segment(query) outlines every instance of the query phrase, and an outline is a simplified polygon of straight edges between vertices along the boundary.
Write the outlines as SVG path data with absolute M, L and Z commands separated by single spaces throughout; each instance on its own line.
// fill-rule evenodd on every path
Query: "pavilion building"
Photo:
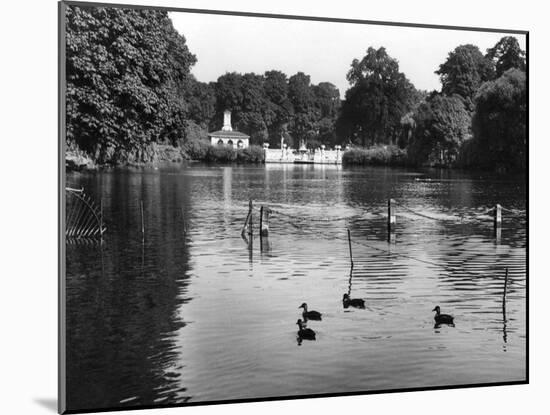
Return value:
M 227 110 L 224 113 L 224 121 L 222 129 L 208 134 L 210 138 L 212 145 L 225 146 L 236 148 L 247 148 L 249 145 L 249 140 L 250 136 L 247 135 L 238 131 L 233 131 L 231 124 L 231 111 Z

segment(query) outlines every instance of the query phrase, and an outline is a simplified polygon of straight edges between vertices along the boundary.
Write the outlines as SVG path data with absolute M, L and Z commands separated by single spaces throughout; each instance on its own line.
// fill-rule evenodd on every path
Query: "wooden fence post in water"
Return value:
M 249 213 L 248 228 L 248 232 L 252 239 L 253 231 L 253 202 L 251 198 L 249 201 Z
M 390 242 L 394 239 L 392 234 L 395 229 L 396 219 L 395 205 L 395 201 L 392 199 L 388 199 L 388 211 L 387 224 L 388 238 L 388 242 Z
M 263 205 L 262 205 L 260 209 L 260 236 L 262 236 L 267 237 L 269 233 L 269 221 L 270 209 L 266 207 L 265 209 Z
M 348 237 L 349 251 L 350 255 L 351 267 L 353 268 L 354 263 L 353 262 L 352 250 L 351 239 L 351 234 L 349 228 L 347 229 Z
M 500 204 L 496 204 L 496 205 L 494 209 L 494 227 L 496 233 L 497 228 L 500 228 L 502 223 L 502 208 Z
M 253 204 L 251 199 L 249 202 L 249 210 L 242 229 L 241 233 L 244 237 L 246 231 L 247 225 L 248 227 L 248 232 L 251 236 L 252 234 L 252 214 Z
M 260 222 L 259 224 L 260 236 L 262 236 L 263 228 L 263 217 L 264 207 L 263 204 L 260 208 Z

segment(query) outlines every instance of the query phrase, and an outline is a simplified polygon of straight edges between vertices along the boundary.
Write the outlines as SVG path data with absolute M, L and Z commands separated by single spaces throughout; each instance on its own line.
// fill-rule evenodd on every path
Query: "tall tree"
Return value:
M 420 105 L 413 115 L 414 127 L 411 143 L 408 150 L 409 157 L 417 163 L 429 163 L 450 164 L 455 160 L 460 146 L 469 136 L 471 118 L 463 103 L 462 99 L 459 95 L 447 96 L 434 92 L 425 102 Z
M 268 128 L 270 143 L 274 146 L 279 145 L 282 135 L 288 139 L 288 134 L 287 130 L 288 124 L 294 113 L 294 109 L 288 95 L 288 88 L 289 90 L 287 75 L 280 71 L 272 70 L 264 73 L 265 80 L 264 87 L 266 102 L 264 113 L 264 119 Z
M 315 99 L 316 114 L 317 118 L 314 123 L 314 127 L 317 137 L 317 143 L 310 142 L 313 148 L 320 144 L 326 144 L 333 145 L 337 143 L 335 124 L 340 107 L 340 92 L 336 86 L 329 82 L 322 82 L 317 85 L 312 86 Z
M 338 112 L 340 105 L 340 92 L 336 86 L 329 82 L 323 82 L 313 86 L 313 91 L 315 99 L 315 104 L 320 112 L 320 118 L 335 118 Z
M 184 37 L 177 33 L 165 11 L 75 6 L 69 5 L 66 13 L 67 31 L 66 35 L 67 117 L 67 139 L 69 146 L 75 146 L 87 152 L 96 160 L 102 162 L 148 158 L 147 149 L 150 143 L 167 139 L 174 140 L 185 125 L 187 104 L 180 92 L 186 89 L 191 79 L 190 68 L 197 59 L 188 50 Z
M 265 109 L 266 103 L 264 88 L 264 79 L 263 75 L 259 75 L 252 73 L 245 73 L 242 78 L 242 103 L 238 121 L 236 125 L 238 129 L 250 135 L 252 144 L 260 144 L 268 138 L 267 126 L 263 117 L 263 113 Z
M 215 85 L 215 90 L 217 103 L 216 106 L 218 115 L 222 114 L 226 109 L 232 111 L 235 115 L 242 109 L 243 97 L 242 84 L 243 80 L 241 74 L 235 72 L 231 72 L 220 76 Z
M 362 60 L 354 59 L 347 77 L 352 87 L 346 91 L 345 101 L 342 105 L 341 112 L 337 122 L 337 133 L 344 141 L 348 139 L 366 145 L 378 143 L 393 143 L 399 130 L 401 117 L 411 109 L 415 88 L 399 69 L 398 62 L 387 54 L 385 48 L 374 49 L 370 46 Z
M 487 50 L 487 58 L 494 62 L 496 70 L 496 76 L 499 77 L 508 70 L 514 68 L 525 71 L 526 67 L 525 56 L 525 52 L 521 49 L 517 38 L 511 36 L 507 36 L 500 39 L 494 47 Z
M 492 61 L 483 55 L 477 46 L 469 44 L 459 46 L 449 53 L 447 60 L 443 63 L 435 73 L 439 75 L 442 83 L 442 92 L 447 95 L 459 94 L 465 101 L 466 108 L 471 111 L 473 110 L 473 98 L 482 83 L 494 78 L 494 66 Z
M 289 99 L 293 107 L 294 114 L 290 121 L 289 128 L 290 134 L 296 139 L 302 141 L 306 141 L 316 135 L 315 122 L 319 117 L 316 113 L 315 102 L 315 98 L 310 81 L 310 76 L 300 72 L 289 78 Z
M 207 129 L 211 119 L 215 116 L 216 108 L 216 104 L 215 85 L 212 83 L 205 83 L 196 81 L 191 84 L 189 92 L 189 118 L 202 128 Z
M 493 81 L 483 84 L 476 96 L 475 101 L 476 106 L 473 121 L 475 151 L 472 155 L 472 163 L 483 167 L 501 169 L 525 169 L 527 164 L 526 156 L 527 140 L 527 100 L 526 77 L 525 72 L 518 69 L 510 69 L 499 78 Z

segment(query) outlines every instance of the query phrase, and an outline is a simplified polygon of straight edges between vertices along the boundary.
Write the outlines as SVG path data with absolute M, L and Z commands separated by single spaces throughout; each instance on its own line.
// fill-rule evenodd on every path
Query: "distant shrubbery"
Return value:
M 207 156 L 208 152 L 211 147 L 211 145 L 208 141 L 199 139 L 191 139 L 184 143 L 182 147 L 183 151 L 187 156 L 188 159 L 197 160 L 204 160 Z
M 264 151 L 262 147 L 256 145 L 252 145 L 247 148 L 242 150 L 237 150 L 237 157 L 236 161 L 239 163 L 260 163 L 264 161 Z
M 215 162 L 259 163 L 264 155 L 259 146 L 241 150 L 210 146 L 207 132 L 219 129 L 224 110 L 232 110 L 233 128 L 250 136 L 250 142 L 257 144 L 268 142 L 275 148 L 283 137 L 289 148 L 347 145 L 363 146 L 344 153 L 343 163 L 367 165 L 426 165 L 504 171 L 525 170 L 527 166 L 527 100 L 526 55 L 515 36 L 505 36 L 484 53 L 475 44 L 458 45 L 434 73 L 440 75 L 441 91 L 418 91 L 400 69 L 398 60 L 390 56 L 384 47 L 369 47 L 364 56 L 353 60 L 346 75 L 349 85 L 343 101 L 337 87 L 329 82 L 312 83 L 309 75 L 299 72 L 291 76 L 277 70 L 268 70 L 262 74 L 227 72 L 211 83 L 198 82 L 190 72 L 197 59 L 188 48 L 185 37 L 175 29 L 167 11 L 143 10 L 69 5 L 66 9 L 66 138 L 68 166 L 87 168 L 109 165 L 142 164 L 187 159 Z
M 233 162 L 240 163 L 262 163 L 264 156 L 262 147 L 254 145 L 244 149 L 239 149 L 223 146 L 212 146 L 210 144 L 206 153 L 202 158 L 198 158 L 197 160 L 220 163 L 229 163 Z
M 356 165 L 404 165 L 406 162 L 406 151 L 396 146 L 390 146 L 378 145 L 370 148 L 353 148 L 344 152 L 342 160 L 343 164 Z

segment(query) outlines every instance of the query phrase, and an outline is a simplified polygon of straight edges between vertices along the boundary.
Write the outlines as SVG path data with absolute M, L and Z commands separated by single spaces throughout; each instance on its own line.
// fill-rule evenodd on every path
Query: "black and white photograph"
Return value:
M 528 102 L 529 34 L 528 30 L 401 23 L 342 18 L 108 4 L 64 1 L 59 3 L 60 230 L 59 412 L 135 409 L 485 386 L 518 385 L 528 383 L 528 286 L 529 183 Z

